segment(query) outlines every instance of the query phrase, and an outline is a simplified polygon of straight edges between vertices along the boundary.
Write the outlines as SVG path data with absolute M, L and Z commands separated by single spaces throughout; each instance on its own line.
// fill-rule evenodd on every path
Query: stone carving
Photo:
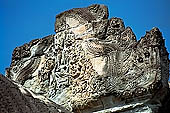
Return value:
M 161 109 L 161 105 L 168 93 L 169 61 L 163 38 L 161 33 L 158 28 L 154 28 L 138 41 L 136 39 L 135 35 L 130 27 L 125 27 L 121 18 L 114 18 L 108 19 L 108 10 L 106 6 L 97 4 L 84 8 L 76 8 L 62 13 L 56 16 L 55 29 L 56 35 L 50 35 L 44 38 L 31 41 L 31 42 L 20 47 L 14 49 L 11 65 L 6 71 L 6 76 L 11 79 L 19 83 L 23 86 L 29 89 L 35 93 L 43 96 L 58 104 L 63 106 L 71 112 L 80 113 L 89 113 L 94 112 L 98 113 L 109 112 L 157 112 Z M 162 91 L 165 95 L 159 96 Z
M 50 100 L 40 95 L 35 94 L 31 91 L 28 89 L 27 89 L 13 81 L 12 81 L 0 74 L 0 86 L 1 84 L 0 91 L 0 113 L 69 113 L 69 111 L 67 111 L 61 106 L 56 104 Z

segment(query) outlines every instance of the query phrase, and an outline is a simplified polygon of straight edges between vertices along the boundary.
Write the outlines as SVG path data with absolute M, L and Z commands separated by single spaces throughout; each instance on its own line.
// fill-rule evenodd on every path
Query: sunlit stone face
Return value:
M 56 34 L 30 42 L 26 47 L 25 45 L 15 49 L 13 55 L 13 60 L 9 72 L 13 74 L 9 75 L 14 80 L 38 94 L 40 94 L 50 99 L 56 103 L 62 105 L 71 111 L 79 109 L 87 109 L 91 103 L 93 107 L 97 109 L 98 106 L 103 106 L 102 101 L 107 107 L 111 106 L 104 100 L 99 100 L 107 95 L 112 106 L 119 100 L 135 98 L 141 95 L 149 96 L 153 94 L 154 87 L 163 80 L 161 76 L 166 76 L 164 80 L 168 78 L 169 63 L 167 53 L 163 43 L 162 36 L 157 28 L 152 29 L 149 33 L 137 42 L 135 35 L 130 27 L 125 28 L 123 21 L 119 18 L 114 18 L 108 19 L 108 13 L 107 8 L 102 5 L 93 5 L 86 8 L 80 8 L 67 11 L 56 16 L 56 21 L 55 28 Z M 162 72 L 167 72 L 162 75 Z

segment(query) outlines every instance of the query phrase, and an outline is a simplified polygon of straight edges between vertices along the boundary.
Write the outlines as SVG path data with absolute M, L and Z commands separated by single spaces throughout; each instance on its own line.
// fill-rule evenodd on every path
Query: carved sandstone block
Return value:
M 102 5 L 92 5 L 88 7 L 72 9 L 56 16 L 55 28 L 56 34 L 48 36 L 42 39 L 38 39 L 15 49 L 13 55 L 11 65 L 6 71 L 7 78 L 8 77 L 34 92 L 45 97 L 58 104 L 63 106 L 71 112 L 80 113 L 90 113 L 94 112 L 98 113 L 109 112 L 144 112 L 148 111 L 153 112 L 158 112 L 163 101 L 168 92 L 169 63 L 168 54 L 165 47 L 164 40 L 161 33 L 158 28 L 154 28 L 146 33 L 147 34 L 138 41 L 137 42 L 135 35 L 130 27 L 125 27 L 122 19 L 114 17 L 115 18 L 108 19 L 108 10 L 106 6 Z

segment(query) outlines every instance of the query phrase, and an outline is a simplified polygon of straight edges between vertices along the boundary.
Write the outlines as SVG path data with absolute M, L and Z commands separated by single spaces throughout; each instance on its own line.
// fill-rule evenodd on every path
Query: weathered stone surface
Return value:
M 23 86 L 29 89 L 35 93 L 41 95 L 57 104 L 64 106 L 67 109 L 72 112 L 79 113 L 90 113 L 94 112 L 99 113 L 110 113 L 117 112 L 132 113 L 137 112 L 150 113 L 154 112 L 155 113 L 160 112 L 163 107 L 166 98 L 168 94 L 169 61 L 163 38 L 161 33 L 158 28 L 154 28 L 146 33 L 147 34 L 138 41 L 137 42 L 135 35 L 130 27 L 125 27 L 122 19 L 113 17 L 115 18 L 108 19 L 108 10 L 106 6 L 102 5 L 92 5 L 88 7 L 72 9 L 56 16 L 55 29 L 56 34 L 48 36 L 42 39 L 33 40 L 29 43 L 15 49 L 13 55 L 11 65 L 6 71 L 6 76 L 19 83 Z
M 96 5 L 92 5 L 86 8 L 75 8 L 64 12 L 56 16 L 55 29 L 56 33 L 62 31 L 77 27 L 83 25 L 85 25 L 92 22 L 93 21 L 101 21 L 108 18 L 108 10 L 106 6 L 102 5 L 94 4 Z
M 56 104 L 50 100 L 40 95 L 35 94 L 31 91 L 28 89 L 27 89 L 13 81 L 7 78 L 0 74 L 0 109 L 0 113 L 69 113 L 69 112 L 65 110 L 62 106 Z

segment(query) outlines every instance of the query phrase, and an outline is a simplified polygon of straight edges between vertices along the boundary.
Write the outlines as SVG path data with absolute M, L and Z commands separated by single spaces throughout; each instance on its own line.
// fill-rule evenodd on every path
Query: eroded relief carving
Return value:
M 125 27 L 123 21 L 119 18 L 114 18 L 108 19 L 108 10 L 106 6 L 102 5 L 93 5 L 86 8 L 77 8 L 62 13 L 56 16 L 55 30 L 57 34 L 48 36 L 42 39 L 33 40 L 29 43 L 15 49 L 13 53 L 11 66 L 6 71 L 6 75 L 10 78 L 20 83 L 34 92 L 42 95 L 50 99 L 56 103 L 65 106 L 68 110 L 76 112 L 83 112 L 88 108 L 93 108 L 97 109 L 98 106 L 103 106 L 109 108 L 101 98 L 107 96 L 113 96 L 111 100 L 113 100 L 111 103 L 115 106 L 114 101 L 121 99 L 125 99 L 137 98 L 142 95 L 144 96 L 154 96 L 156 91 L 169 85 L 162 81 L 168 81 L 169 63 L 168 54 L 164 45 L 164 40 L 158 28 L 154 28 L 138 41 L 136 39 L 135 35 L 130 27 Z

